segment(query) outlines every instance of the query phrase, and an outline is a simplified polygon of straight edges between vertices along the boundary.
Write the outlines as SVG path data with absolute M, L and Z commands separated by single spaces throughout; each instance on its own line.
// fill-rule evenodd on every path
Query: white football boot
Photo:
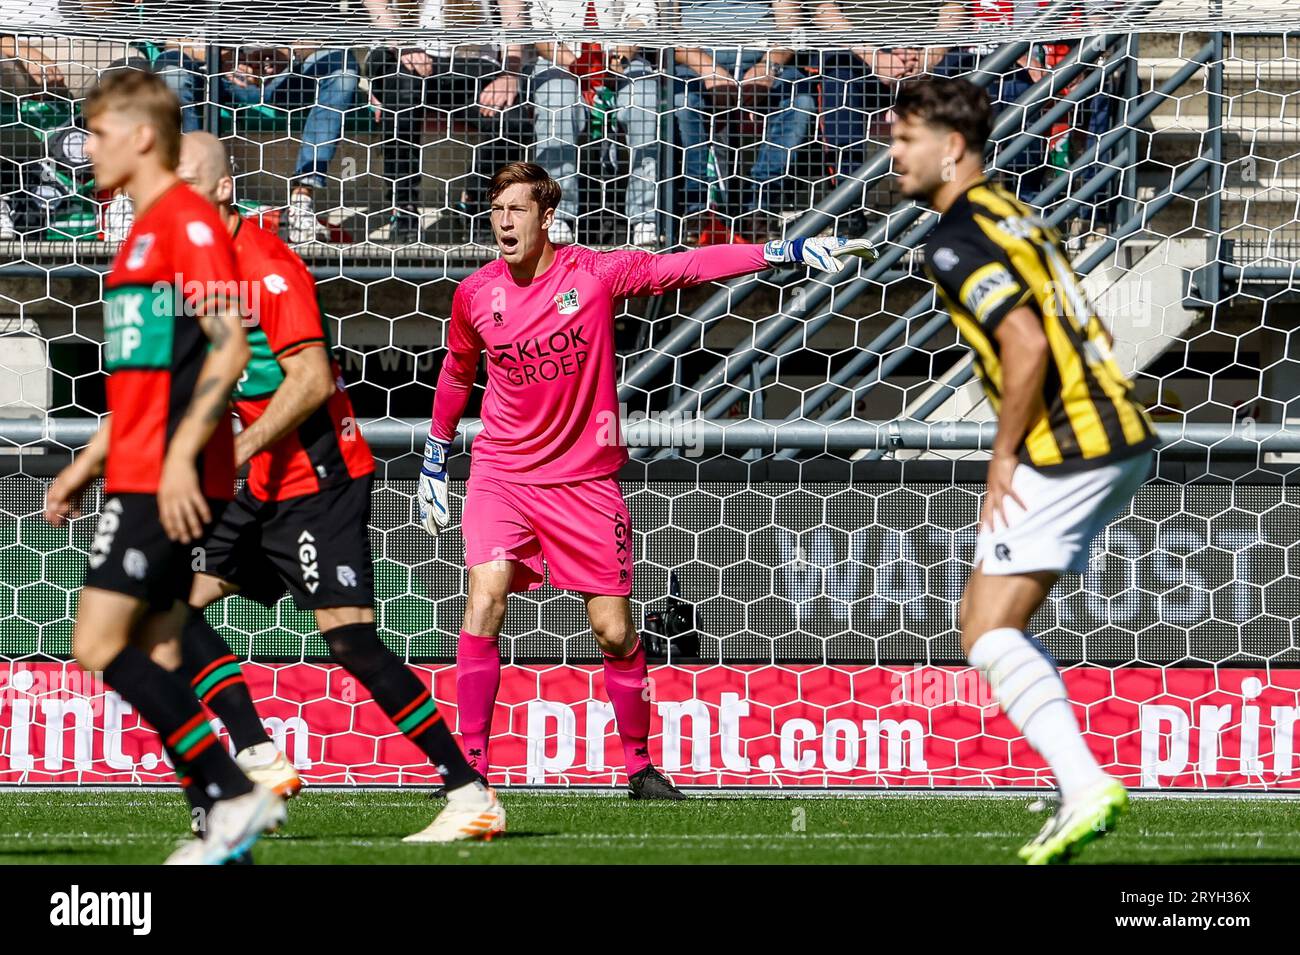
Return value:
M 276 830 L 286 819 L 284 801 L 269 789 L 255 784 L 251 792 L 217 802 L 208 814 L 206 836 L 189 841 L 176 850 L 166 861 L 166 865 L 222 865 L 240 856 L 250 848 L 263 833 Z
M 253 782 L 266 787 L 283 799 L 290 799 L 302 790 L 303 782 L 287 757 L 270 742 L 266 742 L 242 749 L 235 757 L 236 763 Z
M 445 843 L 476 840 L 489 841 L 506 830 L 506 814 L 493 789 L 476 781 L 447 792 L 447 805 L 426 829 L 402 839 L 403 843 Z

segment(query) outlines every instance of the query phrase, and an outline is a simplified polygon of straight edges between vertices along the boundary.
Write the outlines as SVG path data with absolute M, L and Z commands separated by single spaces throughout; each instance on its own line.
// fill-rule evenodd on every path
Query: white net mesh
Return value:
M 954 610 L 971 558 L 990 416 L 947 318 L 936 312 L 916 252 L 933 221 L 898 197 L 886 161 L 890 101 L 899 78 L 919 72 L 980 76 L 998 105 L 990 167 L 1061 229 L 1145 402 L 1173 442 L 1160 455 L 1160 474 L 1098 543 L 1089 572 L 1063 581 L 1035 620 L 1036 633 L 1064 665 L 1093 664 L 1068 676 L 1093 740 L 1135 784 L 1288 786 L 1296 705 L 1297 517 L 1290 421 L 1300 378 L 1291 325 L 1297 245 L 1300 57 L 1295 36 L 1251 31 L 1217 36 L 1191 30 L 1278 28 L 1282 4 L 1030 4 L 838 3 L 848 31 L 813 21 L 829 5 L 791 4 L 802 25 L 781 33 L 773 6 L 750 26 L 732 9 L 719 47 L 715 4 L 691 21 L 683 4 L 633 31 L 619 13 L 535 4 L 528 25 L 512 32 L 494 7 L 487 23 L 418 28 L 429 9 L 376 8 L 317 3 L 284 14 L 253 4 L 3 4 L 11 30 L 0 68 L 0 644 L 7 707 L 0 707 L 0 780 L 153 779 L 144 736 L 109 761 L 111 707 L 80 709 L 43 704 L 93 697 L 60 687 L 93 515 L 57 532 L 38 520 L 44 484 L 103 410 L 101 290 L 129 205 L 96 189 L 80 149 L 79 101 L 101 71 L 120 64 L 163 72 L 183 99 L 187 124 L 217 131 L 234 155 L 240 207 L 291 239 L 314 273 L 351 395 L 382 464 L 373 524 L 381 634 L 444 686 L 465 602 L 464 545 L 454 532 L 435 545 L 410 519 L 413 478 L 455 283 L 494 254 L 483 224 L 482 178 L 505 159 L 533 157 L 564 183 L 566 228 L 583 244 L 658 249 L 828 231 L 877 239 L 882 259 L 831 281 L 786 272 L 626 304 L 617 322 L 622 388 L 635 460 L 624 476 L 636 534 L 636 611 L 662 611 L 674 578 L 689 612 L 680 666 L 659 670 L 654 743 L 665 765 L 700 783 L 1033 784 L 1045 777 L 1009 731 L 978 730 L 988 701 L 920 685 L 961 676 Z M 494 761 L 510 781 L 608 781 L 616 772 L 593 643 L 579 599 L 548 589 L 513 599 L 501 646 L 514 662 L 496 719 L 504 748 Z M 317 781 L 403 781 L 425 778 L 369 710 L 336 695 L 311 618 L 285 601 L 270 612 L 236 597 L 211 610 L 289 745 Z M 737 84 L 764 55 L 750 43 L 777 51 L 773 85 Z M 695 42 L 730 80 L 704 84 Z M 918 666 L 915 688 L 885 668 Z
M 227 43 L 280 43 L 297 36 L 313 42 L 374 44 L 395 41 L 402 45 L 446 39 L 455 42 L 530 42 L 552 38 L 659 46 L 734 43 L 763 46 L 830 47 L 868 43 L 874 46 L 989 43 L 1112 32 L 1217 30 L 1284 31 L 1293 26 L 1293 12 L 1285 0 L 1136 0 L 1118 3 L 1089 0 L 793 0 L 781 3 L 754 3 L 749 0 L 609 0 L 596 4 L 590 18 L 584 0 L 310 0 L 272 6 L 252 0 L 2 0 L 0 7 L 7 28 L 20 33 L 135 39 L 143 36 L 200 38 Z

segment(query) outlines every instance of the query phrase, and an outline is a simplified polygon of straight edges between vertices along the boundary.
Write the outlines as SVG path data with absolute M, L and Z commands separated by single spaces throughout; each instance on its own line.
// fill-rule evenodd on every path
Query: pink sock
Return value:
M 456 674 L 458 717 L 459 730 L 466 757 L 471 767 L 486 777 L 488 773 L 488 747 L 493 711 L 500 682 L 500 660 L 496 637 L 477 636 L 461 630 L 458 641 Z
M 645 653 L 638 637 L 635 651 L 622 658 L 604 654 L 604 673 L 606 690 L 614 710 L 616 725 L 625 752 L 625 767 L 629 778 L 651 764 L 648 749 L 648 738 L 650 729 L 651 707 L 647 686 L 647 670 Z

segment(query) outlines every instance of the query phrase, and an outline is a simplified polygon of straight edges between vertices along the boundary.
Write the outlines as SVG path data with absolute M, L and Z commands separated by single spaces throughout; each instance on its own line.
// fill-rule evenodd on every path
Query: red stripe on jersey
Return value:
M 247 489 L 259 500 L 285 500 L 318 492 L 323 486 L 374 473 L 374 457 L 356 425 L 354 411 L 346 392 L 337 387 L 326 403 L 297 428 L 251 458 Z M 301 260 L 277 236 L 245 220 L 235 236 L 234 248 L 241 277 L 247 284 L 260 283 L 258 324 L 276 360 L 288 358 L 312 347 L 325 346 L 332 376 L 341 381 L 341 370 L 332 357 L 316 297 L 314 281 Z M 236 399 L 235 408 L 246 428 L 261 417 L 274 392 Z
M 105 493 L 156 493 L 170 435 L 188 409 L 209 346 L 195 316 L 185 313 L 177 315 L 174 302 L 201 299 L 233 286 L 237 274 L 228 235 L 215 209 L 179 180 L 138 217 L 120 247 L 105 285 L 106 365 L 110 371 L 106 385 L 107 405 L 113 424 L 105 472 Z M 233 437 L 230 415 L 222 415 L 198 461 L 202 491 L 211 499 L 230 500 L 234 493 Z M 179 279 L 182 294 L 174 294 Z
M 277 353 L 277 358 L 283 358 L 292 356 L 313 347 L 325 347 L 325 342 L 322 340 L 300 342 L 289 346 Z
M 169 371 L 124 370 L 110 374 L 106 383 L 107 406 L 113 413 L 110 447 L 105 469 L 105 494 L 132 493 L 156 493 L 165 454 L 171 377 Z

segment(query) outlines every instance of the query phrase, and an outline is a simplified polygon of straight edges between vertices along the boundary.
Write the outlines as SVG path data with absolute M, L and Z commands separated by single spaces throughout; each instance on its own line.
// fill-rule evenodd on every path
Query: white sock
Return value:
M 491 798 L 486 787 L 478 779 L 452 790 L 447 790 L 447 801 L 458 806 L 470 806 L 491 805 Z
M 969 661 L 983 673 L 1007 717 L 1048 764 L 1056 777 L 1063 802 L 1106 777 L 1083 739 L 1055 664 L 1023 633 L 1012 628 L 1000 628 L 986 633 L 978 638 L 968 655 Z

